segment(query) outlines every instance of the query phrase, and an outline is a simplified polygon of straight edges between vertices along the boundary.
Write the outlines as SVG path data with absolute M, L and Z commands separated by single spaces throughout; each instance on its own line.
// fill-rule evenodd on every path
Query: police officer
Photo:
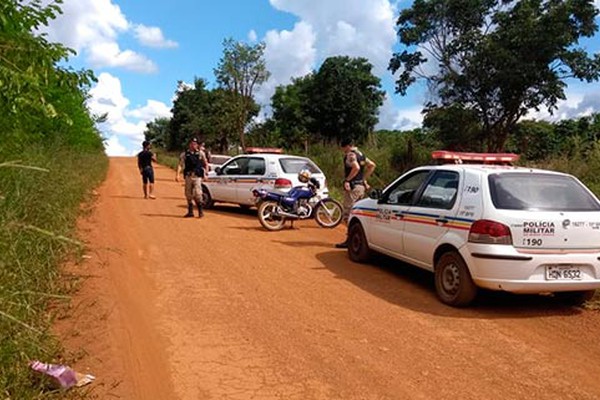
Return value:
M 347 224 L 351 208 L 355 202 L 363 198 L 368 187 L 367 180 L 373 172 L 376 166 L 374 162 L 369 159 L 353 145 L 353 141 L 347 138 L 342 140 L 340 144 L 341 148 L 344 153 L 343 159 L 344 167 L 344 190 L 343 209 L 344 207 L 343 221 Z M 336 244 L 337 248 L 348 248 L 348 242 L 347 238 L 344 242 Z
M 185 196 L 187 201 L 188 211 L 184 216 L 185 218 L 193 217 L 193 205 L 192 201 L 194 201 L 198 210 L 198 218 L 203 217 L 202 202 L 202 189 L 201 182 L 207 168 L 207 163 L 205 154 L 200 149 L 200 141 L 196 138 L 192 138 L 186 151 L 181 153 L 176 174 L 176 181 L 179 182 L 182 170 L 185 180 Z

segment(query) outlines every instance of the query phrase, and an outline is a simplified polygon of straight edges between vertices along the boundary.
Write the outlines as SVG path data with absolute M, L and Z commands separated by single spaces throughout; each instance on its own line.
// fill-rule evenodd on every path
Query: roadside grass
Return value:
M 25 399 L 64 398 L 65 394 L 60 391 L 46 389 L 43 381 L 33 377 L 28 365 L 29 361 L 37 359 L 42 361 L 56 363 L 67 362 L 57 338 L 53 337 L 50 329 L 55 312 L 61 305 L 70 300 L 73 282 L 61 279 L 59 266 L 67 260 L 77 259 L 85 249 L 75 236 L 76 220 L 85 210 L 80 205 L 92 200 L 92 191 L 104 178 L 107 168 L 107 158 L 100 149 L 76 151 L 72 148 L 67 149 L 59 145 L 33 145 L 20 152 L 17 160 L 13 149 L 4 148 L 0 145 L 0 398 L 13 399 Z

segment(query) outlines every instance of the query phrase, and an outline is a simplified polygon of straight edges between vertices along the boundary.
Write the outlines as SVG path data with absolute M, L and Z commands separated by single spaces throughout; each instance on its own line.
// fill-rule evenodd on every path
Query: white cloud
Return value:
M 300 77 L 310 73 L 315 62 L 316 50 L 314 46 L 315 36 L 310 25 L 303 22 L 298 22 L 292 31 L 283 30 L 279 31 L 272 30 L 267 33 L 265 39 L 266 46 L 264 54 L 267 68 L 271 73 L 270 79 L 258 90 L 256 98 L 259 103 L 268 104 L 275 89 L 278 85 L 289 84 L 294 77 Z
M 140 43 L 146 46 L 157 48 L 173 48 L 178 47 L 178 43 L 174 41 L 165 39 L 162 32 L 160 28 L 156 27 L 149 27 L 141 24 L 134 26 L 134 34 Z
M 170 108 L 164 103 L 154 100 L 148 100 L 144 106 L 130 108 L 130 102 L 123 94 L 120 80 L 108 73 L 101 73 L 98 78 L 98 82 L 90 91 L 91 98 L 87 102 L 92 113 L 99 115 L 107 114 L 107 120 L 99 126 L 100 130 L 112 141 L 106 152 L 110 155 L 123 155 L 119 145 L 126 141 L 141 142 L 144 138 L 143 133 L 148 122 L 160 117 L 171 117 Z
M 566 100 L 558 101 L 557 108 L 551 115 L 545 108 L 538 111 L 533 110 L 525 116 L 525 119 L 532 119 L 545 120 L 555 122 L 566 119 L 574 119 L 590 115 L 594 113 L 600 112 L 600 93 L 591 89 L 581 89 L 580 87 L 567 90 L 566 95 Z
M 403 109 L 399 109 L 395 106 L 390 98 L 386 96 L 384 102 L 379 111 L 379 122 L 375 129 L 403 130 L 409 130 L 417 128 L 421 126 L 423 120 L 422 107 L 418 106 Z
M 310 25 L 315 34 L 316 40 L 315 46 L 319 51 L 318 58 L 324 59 L 330 56 L 341 55 L 347 55 L 353 57 L 366 57 L 374 66 L 377 74 L 386 73 L 388 64 L 392 54 L 392 46 L 396 43 L 395 22 L 395 7 L 387 0 L 332 0 L 317 2 L 310 0 L 270 0 L 271 5 L 280 10 L 295 14 L 304 22 Z
M 136 153 L 132 150 L 128 150 L 120 141 L 118 136 L 112 134 L 105 142 L 105 147 L 107 155 L 112 156 L 131 156 Z
M 152 73 L 158 70 L 156 64 L 144 56 L 130 50 L 121 51 L 117 42 L 107 42 L 103 43 L 97 43 L 89 49 L 88 61 L 92 66 L 99 67 L 122 67 L 128 70 L 145 73 Z
M 252 29 L 248 34 L 248 39 L 251 43 L 255 43 L 257 41 L 258 37 L 258 36 L 255 30 Z
M 113 67 L 119 67 L 134 71 L 148 73 L 157 71 L 156 65 L 145 56 L 129 49 L 122 50 L 118 43 L 119 36 L 132 31 L 142 44 L 155 47 L 173 47 L 178 44 L 164 38 L 160 29 L 129 22 L 118 5 L 114 4 L 112 0 L 65 0 L 61 7 L 63 12 L 44 29 L 51 41 L 62 43 L 76 51 L 79 55 L 83 55 L 92 68 Z

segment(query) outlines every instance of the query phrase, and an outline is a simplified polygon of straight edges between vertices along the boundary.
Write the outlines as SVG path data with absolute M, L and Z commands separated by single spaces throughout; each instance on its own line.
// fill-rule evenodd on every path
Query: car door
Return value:
M 214 179 L 215 179 L 215 183 L 212 187 L 211 193 L 213 200 L 224 202 L 237 202 L 237 182 L 240 177 L 243 176 L 245 170 L 247 170 L 248 158 L 247 156 L 240 156 L 232 159 L 223 165 Z
M 406 212 L 404 219 L 405 223 L 403 236 L 404 254 L 411 262 L 428 269 L 432 268 L 433 256 L 436 246 L 441 238 L 449 229 L 449 224 L 456 215 L 457 204 L 456 200 L 459 192 L 460 180 L 460 175 L 457 171 L 443 170 L 436 170 L 430 177 L 414 203 Z
M 375 248 L 386 253 L 391 253 L 402 256 L 403 250 L 403 242 L 402 238 L 404 226 L 404 214 L 409 208 L 431 171 L 428 169 L 421 169 L 409 173 L 402 177 L 387 188 L 383 193 L 377 205 L 376 216 L 371 225 L 371 235 L 370 244 Z
M 266 174 L 266 164 L 265 157 L 261 156 L 250 156 L 252 157 L 247 157 L 246 168 L 242 169 L 235 184 L 236 188 L 236 203 L 247 205 L 255 205 L 255 198 L 253 195 L 251 190 L 261 184 Z

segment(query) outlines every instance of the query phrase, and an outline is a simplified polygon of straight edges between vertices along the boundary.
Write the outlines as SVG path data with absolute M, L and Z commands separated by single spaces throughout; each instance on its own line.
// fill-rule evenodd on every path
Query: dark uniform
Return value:
M 366 162 L 366 158 L 357 148 L 353 148 L 345 154 L 343 157 L 345 177 L 348 177 L 352 169 L 352 165 L 356 161 L 360 168 L 359 172 L 351 180 L 345 179 L 350 184 L 350 191 L 344 191 L 344 197 L 343 201 L 344 215 L 343 220 L 347 223 L 350 211 L 354 203 L 364 197 L 366 189 L 364 178 L 364 169 Z
M 193 150 L 189 149 L 180 154 L 180 163 L 183 167 L 183 173 L 185 180 L 185 195 L 188 205 L 188 213 L 184 216 L 189 217 L 193 217 L 193 204 L 194 201 L 198 209 L 199 217 L 203 217 L 202 202 L 202 190 L 201 181 L 207 165 L 206 158 L 203 151 L 199 150 Z

